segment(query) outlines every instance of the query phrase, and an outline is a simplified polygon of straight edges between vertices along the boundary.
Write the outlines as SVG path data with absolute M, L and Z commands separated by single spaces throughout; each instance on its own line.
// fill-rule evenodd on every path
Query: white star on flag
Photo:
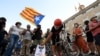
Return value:
M 35 20 L 36 18 L 36 21 L 39 21 L 40 20 L 38 16 L 36 16 Z

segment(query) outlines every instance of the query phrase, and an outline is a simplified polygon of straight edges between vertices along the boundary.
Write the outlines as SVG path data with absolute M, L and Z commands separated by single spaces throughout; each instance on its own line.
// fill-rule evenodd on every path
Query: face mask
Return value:
M 54 26 L 54 27 L 57 31 L 60 27 L 61 26 Z

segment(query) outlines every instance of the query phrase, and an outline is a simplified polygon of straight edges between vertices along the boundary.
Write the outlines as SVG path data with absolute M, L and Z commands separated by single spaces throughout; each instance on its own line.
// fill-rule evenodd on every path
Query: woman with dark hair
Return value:
M 91 32 L 87 32 L 89 29 L 89 24 L 88 26 L 89 22 L 88 20 L 83 23 L 86 25 L 86 26 L 85 30 L 87 39 L 88 45 L 90 49 L 91 52 L 90 55 L 95 55 L 95 51 L 94 40 L 93 36 Z

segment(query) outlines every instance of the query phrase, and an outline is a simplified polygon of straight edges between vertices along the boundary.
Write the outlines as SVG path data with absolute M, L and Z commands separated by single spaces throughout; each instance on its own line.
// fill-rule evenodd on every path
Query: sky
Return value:
M 57 18 L 59 18 L 63 21 L 75 14 L 75 13 L 79 11 L 75 11 L 75 6 L 78 7 L 79 5 L 79 3 L 85 5 L 85 7 L 86 7 L 95 1 L 97 0 L 0 0 L 0 17 L 5 17 L 7 19 L 6 28 L 4 28 L 8 31 L 11 26 L 16 24 L 15 23 L 15 22 L 20 21 L 22 24 L 21 28 L 22 26 L 22 28 L 26 28 L 26 25 L 31 23 L 29 23 L 29 22 L 25 20 L 20 16 L 20 12 L 26 7 L 30 7 L 34 9 L 38 12 L 44 15 L 45 15 L 45 16 L 41 22 L 40 24 L 41 24 L 43 32 L 46 32 L 47 27 L 48 28 L 52 29 L 51 28 L 53 25 L 54 20 Z M 31 29 L 32 31 L 35 27 L 36 26 L 31 24 Z

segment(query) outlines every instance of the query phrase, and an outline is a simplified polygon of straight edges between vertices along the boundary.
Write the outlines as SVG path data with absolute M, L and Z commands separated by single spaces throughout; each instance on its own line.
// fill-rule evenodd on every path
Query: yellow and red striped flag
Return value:
M 42 19 L 44 16 L 42 14 L 38 13 L 36 10 L 34 10 L 35 9 L 29 8 L 29 7 L 25 7 L 25 9 L 24 10 L 22 10 L 22 12 L 20 13 L 20 16 L 22 16 L 24 19 L 30 22 L 30 23 L 32 23 L 32 24 L 35 23 L 35 24 L 39 24 Z M 39 21 L 37 22 L 37 18 L 36 17 L 39 16 L 38 18 Z M 39 17 L 42 16 L 42 17 Z M 40 19 L 40 20 L 39 19 Z

